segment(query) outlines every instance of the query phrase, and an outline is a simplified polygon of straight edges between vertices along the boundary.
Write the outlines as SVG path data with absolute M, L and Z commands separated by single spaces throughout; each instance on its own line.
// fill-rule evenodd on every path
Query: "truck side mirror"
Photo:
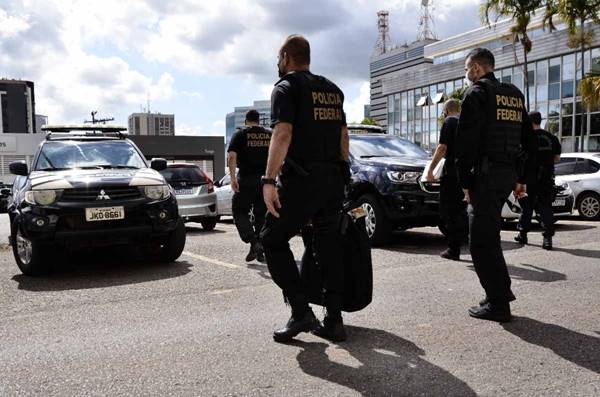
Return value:
M 13 162 L 9 164 L 9 169 L 12 174 L 22 176 L 27 176 L 28 174 L 28 167 L 26 162 L 24 161 L 16 161 L 18 162 Z
M 155 170 L 160 172 L 161 171 L 167 169 L 167 162 L 165 159 L 161 158 L 153 158 L 151 161 L 151 168 Z

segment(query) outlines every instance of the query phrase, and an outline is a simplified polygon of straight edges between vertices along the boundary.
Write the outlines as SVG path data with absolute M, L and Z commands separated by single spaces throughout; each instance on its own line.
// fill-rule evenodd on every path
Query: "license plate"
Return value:
M 176 195 L 189 195 L 193 194 L 193 189 L 176 189 Z
M 561 207 L 566 205 L 566 199 L 555 199 L 553 203 L 552 204 L 553 207 Z
M 124 207 L 103 207 L 101 208 L 86 208 L 86 221 L 90 222 L 97 221 L 108 221 L 113 220 L 124 219 L 125 216 L 124 211 Z

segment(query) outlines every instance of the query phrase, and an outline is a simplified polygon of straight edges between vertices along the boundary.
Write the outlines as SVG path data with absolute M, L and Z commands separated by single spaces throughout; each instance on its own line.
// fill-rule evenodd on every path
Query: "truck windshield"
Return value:
M 42 147 L 35 166 L 35 170 L 46 170 L 93 169 L 131 168 L 132 169 L 145 168 L 146 164 L 136 149 L 128 141 L 93 141 L 89 142 L 77 141 L 56 141 L 45 143 Z
M 392 157 L 406 157 L 406 156 L 426 159 L 430 156 L 422 149 L 418 146 L 410 142 L 400 138 L 385 136 L 351 136 L 350 141 L 350 153 L 356 158 Z

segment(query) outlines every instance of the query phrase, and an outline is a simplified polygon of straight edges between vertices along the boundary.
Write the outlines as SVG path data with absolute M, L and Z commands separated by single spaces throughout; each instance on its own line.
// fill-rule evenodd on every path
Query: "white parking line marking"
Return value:
M 182 254 L 201 261 L 213 264 L 232 269 L 241 269 L 242 267 L 240 266 L 210 258 L 200 255 L 195 254 L 187 251 L 184 251 Z

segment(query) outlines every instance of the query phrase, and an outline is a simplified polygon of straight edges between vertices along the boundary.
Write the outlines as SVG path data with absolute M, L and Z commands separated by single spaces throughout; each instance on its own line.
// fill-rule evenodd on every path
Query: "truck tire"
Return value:
M 386 218 L 385 213 L 378 199 L 373 194 L 365 194 L 358 199 L 358 202 L 366 212 L 365 224 L 366 230 L 372 245 L 377 246 L 383 245 L 389 241 L 391 236 L 392 228 L 390 221 Z
M 24 275 L 35 277 L 44 275 L 48 273 L 50 268 L 48 263 L 44 261 L 44 258 L 48 259 L 47 256 L 48 251 L 45 246 L 37 242 L 30 240 L 22 231 L 18 221 L 16 221 L 11 223 L 11 243 L 14 257 L 18 267 Z
M 186 242 L 186 232 L 184 223 L 182 219 L 179 219 L 176 227 L 162 243 L 158 253 L 158 258 L 161 263 L 171 263 L 178 259 L 181 255 L 184 249 Z

